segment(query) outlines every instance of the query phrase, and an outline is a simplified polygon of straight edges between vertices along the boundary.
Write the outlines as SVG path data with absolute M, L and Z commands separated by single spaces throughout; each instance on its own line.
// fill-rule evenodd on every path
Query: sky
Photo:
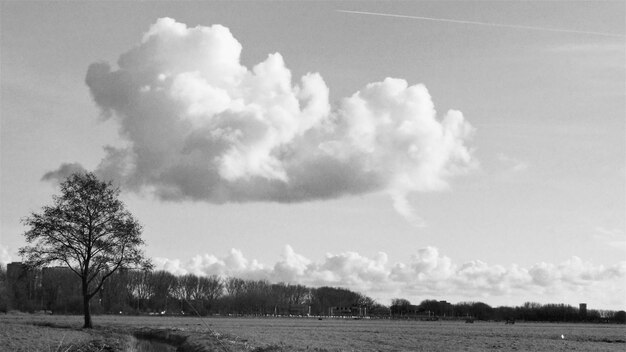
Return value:
M 519 305 L 525 302 L 587 304 L 590 308 L 626 309 L 626 5 L 622 1 L 318 2 L 19 2 L 1 1 L 0 44 L 0 263 L 20 260 L 16 250 L 25 245 L 20 219 L 50 203 L 59 181 L 73 171 L 90 170 L 121 185 L 123 202 L 144 226 L 145 252 L 159 268 L 181 274 L 218 275 L 320 286 L 339 286 L 362 292 L 384 304 L 399 296 L 416 303 L 431 298 L 453 301 L 482 301 L 492 305 Z

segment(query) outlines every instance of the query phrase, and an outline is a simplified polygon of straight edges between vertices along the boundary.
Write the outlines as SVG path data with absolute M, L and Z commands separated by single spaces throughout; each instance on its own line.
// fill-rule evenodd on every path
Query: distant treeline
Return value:
M 506 306 L 492 307 L 482 302 L 462 302 L 454 304 L 445 301 L 425 300 L 418 305 L 412 305 L 407 299 L 393 299 L 390 309 L 392 316 L 408 319 L 429 319 L 464 318 L 469 320 L 500 321 L 507 321 L 512 322 L 516 320 L 527 321 L 558 322 L 569 322 L 626 323 L 626 311 L 620 311 L 587 309 L 586 304 L 582 304 L 578 307 L 562 304 L 543 304 L 531 302 L 526 302 L 522 306 L 510 307 Z
M 92 299 L 92 312 L 103 314 L 133 314 L 206 315 L 214 314 L 229 315 L 332 315 L 389 316 L 389 309 L 370 298 L 346 289 L 329 287 L 311 288 L 305 286 L 280 283 L 270 283 L 264 280 L 247 280 L 231 277 L 223 278 L 215 276 L 204 277 L 191 274 L 177 276 L 165 271 L 118 271 L 109 278 L 97 296 Z M 0 311 L 16 310 L 33 312 L 45 310 L 55 314 L 77 314 L 83 311 L 80 280 L 70 269 L 62 267 L 31 269 L 20 263 L 12 263 L 0 271 Z
M 578 308 L 562 304 L 549 304 L 527 303 L 518 307 L 493 307 L 481 302 L 464 302 L 452 304 L 445 301 L 425 300 L 418 305 L 412 305 L 407 299 L 393 299 L 391 306 L 385 306 L 366 296 L 343 288 L 328 287 L 310 288 L 305 286 L 280 283 L 270 283 L 264 280 L 247 280 L 231 277 L 223 278 L 215 276 L 204 277 L 191 274 L 177 276 L 165 271 L 121 271 L 114 274 L 107 282 L 97 297 L 92 300 L 92 312 L 103 314 L 132 314 L 185 315 L 231 315 L 334 316 L 432 320 L 440 319 L 504 320 L 626 323 L 626 311 L 588 310 L 583 306 Z M 6 268 L 0 267 L 0 312 L 14 310 L 30 312 L 46 311 L 52 314 L 79 314 L 83 311 L 80 281 L 70 269 L 62 267 L 30 269 L 20 263 L 11 263 Z

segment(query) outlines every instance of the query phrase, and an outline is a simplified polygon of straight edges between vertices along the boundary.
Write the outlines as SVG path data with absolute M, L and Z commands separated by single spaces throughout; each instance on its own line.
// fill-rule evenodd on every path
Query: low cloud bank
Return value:
M 9 252 L 9 249 L 0 245 L 0 265 L 5 265 L 11 262 L 12 262 L 12 257 Z
M 404 80 L 391 78 L 370 84 L 331 108 L 329 90 L 320 73 L 308 73 L 295 82 L 281 55 L 275 52 L 250 69 L 240 64 L 241 45 L 226 27 L 218 25 L 191 28 L 170 18 L 161 18 L 152 25 L 138 45 L 120 56 L 116 68 L 103 61 L 89 65 L 86 81 L 94 100 L 106 117 L 115 119 L 119 124 L 119 132 L 128 142 L 126 147 L 107 147 L 105 157 L 95 171 L 101 176 L 117 180 L 129 190 L 149 190 L 163 200 L 197 200 L 215 203 L 256 201 L 299 202 L 383 191 L 390 195 L 398 212 L 419 224 L 406 197 L 413 192 L 437 191 L 447 188 L 449 178 L 472 169 L 477 164 L 466 144 L 474 130 L 460 112 L 452 110 L 438 119 L 429 91 L 422 84 L 410 85 Z M 63 178 L 69 171 L 82 169 L 79 164 L 65 164 L 45 175 L 45 179 Z
M 449 299 L 453 301 L 470 300 L 481 300 L 491 304 L 521 304 L 526 301 L 553 302 L 574 304 L 585 302 L 596 308 L 624 309 L 626 305 L 626 260 L 610 266 L 596 265 L 575 257 L 558 264 L 540 262 L 529 267 L 493 265 L 477 260 L 457 264 L 434 247 L 421 248 L 405 263 L 390 263 L 388 255 L 382 252 L 371 258 L 352 252 L 329 254 L 320 262 L 313 261 L 295 252 L 291 246 L 286 245 L 279 260 L 271 266 L 246 257 L 240 250 L 233 249 L 226 255 L 221 257 L 210 254 L 198 255 L 187 261 L 164 258 L 155 258 L 156 267 L 177 274 L 184 274 L 232 276 L 248 279 L 264 279 L 273 282 L 285 282 L 316 287 L 323 286 L 338 286 L 358 291 L 387 303 L 393 297 L 404 297 L 416 302 L 426 298 Z

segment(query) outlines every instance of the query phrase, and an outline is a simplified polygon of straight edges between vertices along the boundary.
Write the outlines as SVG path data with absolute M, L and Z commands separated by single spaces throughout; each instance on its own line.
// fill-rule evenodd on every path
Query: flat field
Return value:
M 310 318 L 207 318 L 169 317 L 94 316 L 95 333 L 100 335 L 107 331 L 123 332 L 172 330 L 183 332 L 199 341 L 198 336 L 219 336 L 232 343 L 211 346 L 207 344 L 205 350 L 261 351 L 489 351 L 626 351 L 626 325 L 532 323 L 518 323 L 511 325 L 494 322 L 476 322 L 472 324 L 454 321 L 441 321 L 427 322 L 415 321 L 318 319 Z M 57 340 L 39 343 L 35 339 L 32 346 L 54 346 L 62 336 L 84 340 L 86 332 L 79 329 L 81 322 L 81 316 L 0 315 L 0 351 L 13 341 L 24 342 L 23 333 L 29 332 L 31 340 L 35 335 L 31 329 L 44 329 L 48 337 L 56 335 Z M 41 349 L 23 349 L 23 351 L 55 351 L 55 348 Z M 57 329 L 56 333 L 45 329 Z

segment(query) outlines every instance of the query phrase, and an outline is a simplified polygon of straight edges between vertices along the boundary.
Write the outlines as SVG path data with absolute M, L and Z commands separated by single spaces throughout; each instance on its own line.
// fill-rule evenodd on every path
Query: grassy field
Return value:
M 94 332 L 81 331 L 81 316 L 12 315 L 0 315 L 0 351 L 99 351 L 138 351 L 128 339 L 128 334 L 142 334 L 163 340 L 177 338 L 179 346 L 183 340 L 188 341 L 186 351 L 414 351 L 626 351 L 626 325 L 519 323 L 512 325 L 493 322 L 478 322 L 471 324 L 444 321 L 428 322 L 376 320 L 357 320 L 290 318 L 215 318 L 94 316 Z
M 75 318 L 61 317 L 60 322 L 55 318 L 42 316 L 21 314 L 15 315 L 8 315 L 0 314 L 0 352 L 37 352 L 41 351 L 50 352 L 80 352 L 103 351 L 130 351 L 134 341 L 130 334 L 116 333 L 108 330 L 86 331 L 78 328 L 81 326 Z

